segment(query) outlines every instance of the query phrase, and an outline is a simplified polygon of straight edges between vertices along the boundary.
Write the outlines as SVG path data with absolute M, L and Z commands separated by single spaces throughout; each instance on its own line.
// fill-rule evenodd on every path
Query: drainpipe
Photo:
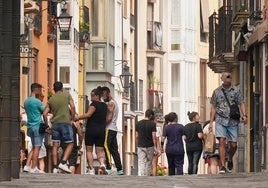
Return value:
M 259 116 L 260 98 L 260 94 L 256 92 L 253 95 L 254 104 L 253 109 L 254 109 L 253 114 L 253 129 L 254 133 L 253 135 L 254 139 L 253 139 L 254 163 L 254 172 L 260 172 L 261 170 L 261 150 L 260 152 L 261 146 L 261 138 L 259 126 Z

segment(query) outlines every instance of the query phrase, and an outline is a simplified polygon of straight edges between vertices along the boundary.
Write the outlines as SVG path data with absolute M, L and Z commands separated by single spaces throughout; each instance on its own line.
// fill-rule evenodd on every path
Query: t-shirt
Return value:
M 51 97 L 50 98 L 48 102 L 49 109 L 50 109 L 53 115 L 53 117 L 51 120 L 51 121 L 53 124 L 58 123 L 70 123 L 71 119 L 71 117 L 69 105 L 70 100 L 72 100 L 71 94 L 63 92 L 58 92 L 60 93 L 56 93 Z
M 27 128 L 31 128 L 35 126 L 39 126 L 42 121 L 42 120 L 41 116 L 44 109 L 44 107 L 40 100 L 34 97 L 29 97 L 25 100 L 24 105 L 25 111 L 27 115 Z
M 151 120 L 140 120 L 136 125 L 136 132 L 138 132 L 138 147 L 145 147 L 143 148 L 153 147 L 154 145 L 152 136 L 152 132 L 156 132 L 156 124 Z
M 89 105 L 95 107 L 95 111 L 90 118 L 87 119 L 87 123 L 86 126 L 95 127 L 101 127 L 105 129 L 106 125 L 106 121 L 107 111 L 108 110 L 107 105 L 103 102 L 94 101 Z
M 185 126 L 183 129 L 183 135 L 187 136 L 186 137 L 186 150 L 189 151 L 197 151 L 202 150 L 203 146 L 202 139 L 199 139 L 198 137 L 198 133 L 203 133 L 203 131 L 201 125 L 199 123 L 193 122 L 195 123 L 190 123 L 186 125 Z
M 183 125 L 179 124 L 175 123 L 177 124 L 169 124 L 166 126 L 165 127 L 163 132 L 163 136 L 167 138 L 166 149 L 166 153 L 171 154 L 178 155 L 182 155 L 184 154 L 184 150 L 182 138 L 183 130 Z

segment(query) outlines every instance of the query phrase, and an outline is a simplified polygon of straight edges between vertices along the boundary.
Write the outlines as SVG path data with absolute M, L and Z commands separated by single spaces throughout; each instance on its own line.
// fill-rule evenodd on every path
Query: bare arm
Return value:
M 92 116 L 96 109 L 94 106 L 90 106 L 88 109 L 88 110 L 85 114 L 78 116 L 77 120 L 79 120 L 89 118 Z
M 74 101 L 72 99 L 69 101 L 70 110 L 71 112 L 71 120 L 74 121 L 75 119 L 75 113 L 76 115 Z
M 47 120 L 48 114 L 50 110 L 48 106 L 49 105 L 47 105 L 44 110 L 43 113 L 43 118 L 46 125 L 48 125 L 48 118 Z
M 77 129 L 78 139 L 78 141 L 79 149 L 82 145 L 83 137 L 83 133 L 79 122 L 76 122 L 75 125 Z
M 115 105 L 114 102 L 110 101 L 108 104 L 108 109 L 106 118 L 106 122 L 107 124 L 111 122 L 114 114 Z
M 210 118 L 209 130 L 212 131 L 212 128 L 213 122 L 215 119 L 216 110 L 214 106 L 212 105 L 211 104 Z
M 242 114 L 242 122 L 247 123 L 247 119 L 245 107 L 245 103 L 240 103 L 240 110 Z

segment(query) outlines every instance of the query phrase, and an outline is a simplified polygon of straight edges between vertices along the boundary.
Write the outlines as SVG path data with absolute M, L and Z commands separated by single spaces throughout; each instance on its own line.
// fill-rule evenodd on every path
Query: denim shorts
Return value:
M 237 142 L 238 134 L 238 125 L 234 126 L 227 126 L 217 123 L 215 123 L 215 134 L 217 138 L 219 137 L 226 138 L 229 140 L 227 141 L 236 142 Z
M 40 134 L 39 131 L 39 125 L 37 126 L 35 126 L 27 129 L 27 134 L 31 139 L 32 145 L 35 146 L 41 146 L 43 142 L 44 136 L 44 134 Z
M 53 124 L 52 129 L 52 141 L 56 142 L 60 142 L 69 143 L 73 142 L 73 129 L 71 124 L 69 123 L 55 123 L 57 124 Z

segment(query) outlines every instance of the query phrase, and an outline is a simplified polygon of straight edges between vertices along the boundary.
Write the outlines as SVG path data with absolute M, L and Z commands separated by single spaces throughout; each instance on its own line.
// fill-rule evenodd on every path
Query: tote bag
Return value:
M 215 151 L 216 140 L 215 135 L 211 132 L 210 131 L 207 135 L 206 133 L 205 140 L 204 152 L 210 153 L 214 153 Z

